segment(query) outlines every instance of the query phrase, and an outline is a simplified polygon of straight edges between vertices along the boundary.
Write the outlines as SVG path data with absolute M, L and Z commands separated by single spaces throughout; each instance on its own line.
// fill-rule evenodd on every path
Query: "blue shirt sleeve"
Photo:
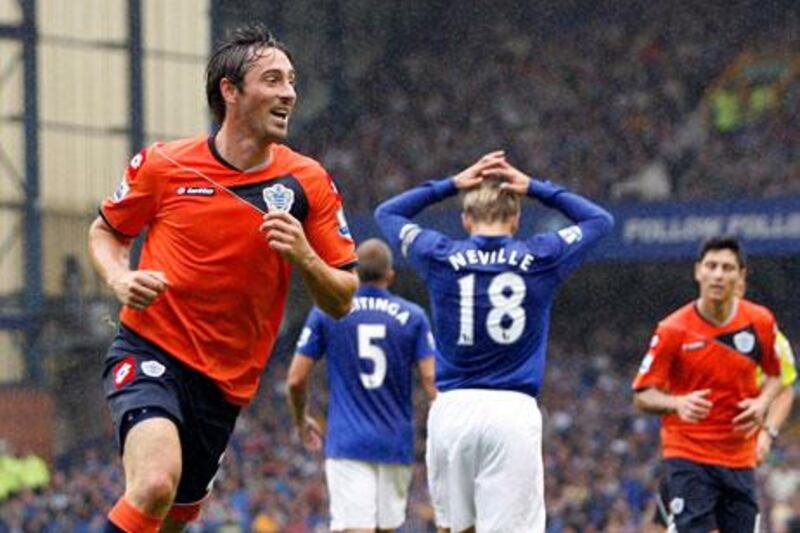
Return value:
M 325 319 L 323 313 L 315 307 L 309 314 L 307 318 L 297 343 L 296 352 L 309 357 L 315 360 L 319 360 L 324 354 L 326 350 L 326 340 L 324 324 Z
M 424 312 L 420 310 L 419 317 L 419 321 L 415 359 L 418 361 L 424 359 L 434 356 L 436 348 L 434 339 L 428 319 Z
M 548 181 L 544 182 L 531 179 L 528 195 L 538 200 L 546 206 L 556 209 L 576 224 L 545 236 L 547 240 L 560 251 L 560 257 L 557 269 L 560 279 L 564 279 L 577 269 L 585 259 L 591 249 L 612 229 L 614 222 L 613 216 L 606 210 L 586 198 L 571 192 L 562 187 Z
M 428 206 L 456 194 L 457 190 L 451 177 L 438 181 L 431 181 L 399 194 L 380 204 L 375 211 L 376 222 L 392 248 L 410 261 L 420 274 L 425 275 L 427 267 L 424 255 L 433 250 L 446 237 L 440 233 L 432 230 L 422 228 L 411 219 Z

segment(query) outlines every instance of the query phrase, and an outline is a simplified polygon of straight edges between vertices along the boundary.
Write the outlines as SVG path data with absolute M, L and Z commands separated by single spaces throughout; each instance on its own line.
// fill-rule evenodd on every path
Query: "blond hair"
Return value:
M 466 191 L 462 200 L 462 208 L 464 213 L 476 222 L 490 223 L 498 221 L 506 221 L 519 214 L 521 207 L 519 195 L 511 191 L 499 188 L 502 181 L 493 179 L 484 179 L 480 185 Z

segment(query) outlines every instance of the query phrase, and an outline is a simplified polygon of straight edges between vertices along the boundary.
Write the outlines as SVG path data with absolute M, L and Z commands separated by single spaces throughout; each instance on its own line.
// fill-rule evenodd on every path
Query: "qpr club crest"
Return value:
M 269 211 L 275 210 L 289 213 L 293 204 L 295 195 L 293 190 L 281 184 L 277 184 L 267 187 L 265 187 L 262 192 L 264 201 Z
M 755 346 L 755 337 L 752 332 L 746 331 L 742 331 L 733 336 L 733 341 L 734 345 L 738 351 L 742 353 L 747 354 L 751 353 Z

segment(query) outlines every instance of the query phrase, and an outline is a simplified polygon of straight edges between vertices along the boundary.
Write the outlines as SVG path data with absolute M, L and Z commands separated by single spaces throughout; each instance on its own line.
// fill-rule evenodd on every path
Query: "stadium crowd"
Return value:
M 769 58 L 789 58 L 797 41 L 797 16 L 789 14 L 781 27 L 767 26 L 738 10 L 748 3 L 730 5 L 731 16 L 718 17 L 712 8 L 685 0 L 677 3 L 654 3 L 547 34 L 491 19 L 461 30 L 480 32 L 481 39 L 439 43 L 453 50 L 429 46 L 432 36 L 406 48 L 386 47 L 392 55 L 371 55 L 353 81 L 353 122 L 333 136 L 310 139 L 325 166 L 336 177 L 351 211 L 369 211 L 381 199 L 461 165 L 487 149 L 506 146 L 520 167 L 531 168 L 595 199 L 696 199 L 800 193 L 800 163 L 798 159 L 800 76 L 785 64 L 779 75 L 723 74 L 739 61 L 751 67 L 760 63 L 739 57 L 748 50 Z M 658 418 L 637 414 L 631 403 L 630 384 L 640 353 L 614 338 L 594 353 L 554 341 L 549 351 L 549 366 L 541 403 L 545 414 L 544 446 L 548 532 L 640 531 L 654 511 L 652 498 L 659 479 Z M 298 444 L 285 403 L 284 382 L 289 353 L 275 354 L 258 398 L 239 421 L 211 498 L 193 531 L 303 532 L 328 530 L 328 508 L 321 457 L 308 453 Z M 51 468 L 49 485 L 32 487 L 10 482 L 13 489 L 0 493 L 0 532 L 100 531 L 123 482 L 116 452 L 105 440 L 63 453 Z M 800 530 L 800 427 L 795 416 L 767 463 L 758 470 L 763 512 L 772 533 Z M 418 390 L 416 464 L 405 532 L 434 531 L 424 474 L 425 400 Z M 0 456 L 0 480 L 6 463 Z
M 541 403 L 545 414 L 544 460 L 549 533 L 607 531 L 620 533 L 642 531 L 654 511 L 653 495 L 659 478 L 658 419 L 637 413 L 631 403 L 630 381 L 635 368 L 622 364 L 609 343 L 593 354 L 556 342 L 551 346 L 548 373 Z M 307 452 L 298 444 L 286 405 L 283 385 L 288 361 L 278 353 L 256 402 L 241 418 L 201 521 L 190 529 L 197 532 L 303 532 L 328 531 L 328 510 L 321 457 Z M 3 502 L 0 517 L 0 532 L 101 532 L 106 512 L 121 489 L 121 472 L 115 451 L 106 445 L 102 444 L 67 453 L 57 461 L 47 488 L 19 490 Z M 800 531 L 800 439 L 792 438 L 800 429 L 790 425 L 774 449 L 769 463 L 758 470 L 763 512 L 773 533 Z M 435 531 L 424 473 L 424 439 L 425 399 L 418 389 L 416 464 L 405 532 Z
M 462 31 L 480 33 L 481 39 L 452 40 L 432 46 L 422 36 L 418 47 L 386 47 L 386 56 L 371 56 L 352 88 L 353 125 L 318 147 L 324 163 L 340 183 L 351 209 L 368 210 L 380 200 L 425 179 L 435 178 L 479 154 L 498 147 L 507 148 L 522 168 L 532 168 L 594 199 L 703 199 L 774 195 L 799 190 L 800 168 L 796 157 L 799 77 L 796 70 L 797 17 L 789 13 L 784 23 L 762 25 L 744 3 L 733 5 L 724 17 L 713 5 L 688 7 L 685 2 L 642 6 L 623 12 L 613 11 L 588 23 L 565 27 L 545 35 L 520 23 L 497 19 L 474 21 Z M 718 130 L 719 94 L 730 90 L 719 84 L 722 73 L 745 52 L 759 50 L 771 68 L 782 65 L 783 77 L 779 80 L 769 76 L 738 77 L 736 92 L 725 101 L 735 123 Z

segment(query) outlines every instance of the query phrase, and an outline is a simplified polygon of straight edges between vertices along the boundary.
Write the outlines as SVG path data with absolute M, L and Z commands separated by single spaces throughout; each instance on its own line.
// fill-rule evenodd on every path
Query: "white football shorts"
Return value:
M 542 419 L 535 398 L 519 392 L 498 390 L 465 389 L 439 393 L 430 410 L 428 420 L 428 437 L 426 458 L 429 484 L 438 527 L 459 531 L 474 526 L 478 532 L 543 532 L 545 527 L 544 486 L 542 451 Z
M 409 489 L 412 476 L 412 470 L 410 465 L 370 462 L 345 459 L 332 458 L 325 461 L 326 480 L 329 494 L 332 532 L 348 529 L 397 529 L 404 523 Z

